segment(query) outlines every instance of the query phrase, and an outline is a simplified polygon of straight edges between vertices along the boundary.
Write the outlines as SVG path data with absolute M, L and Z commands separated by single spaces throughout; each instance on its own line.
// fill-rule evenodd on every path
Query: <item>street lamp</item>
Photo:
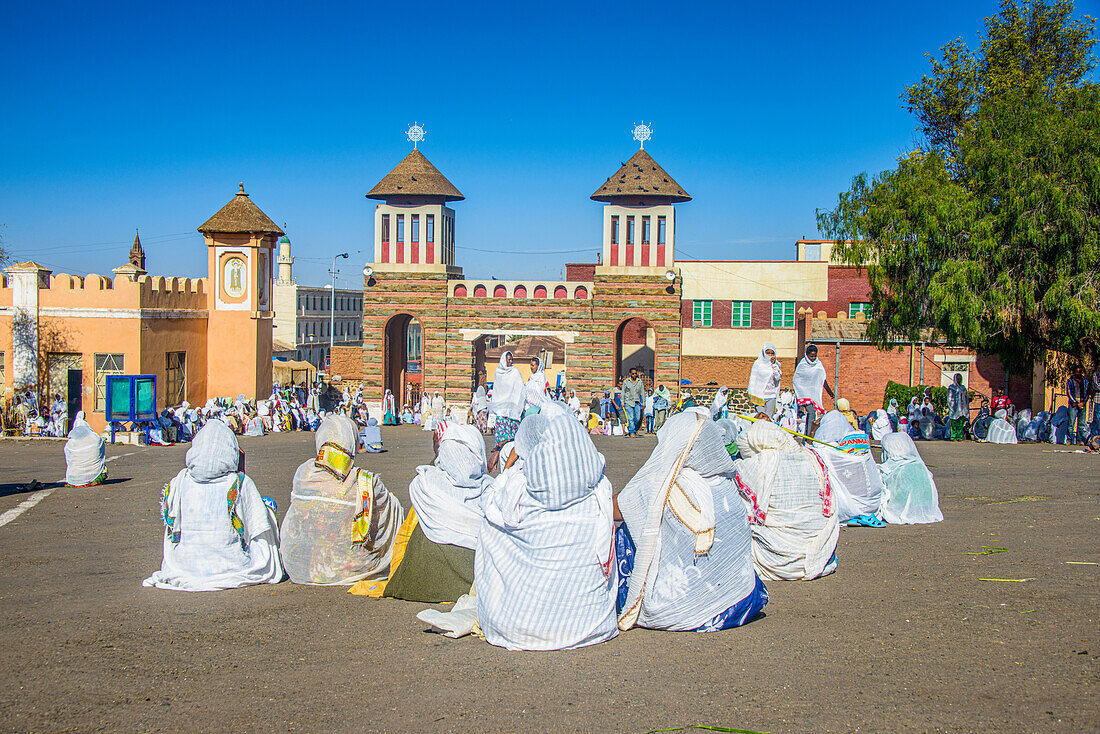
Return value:
M 331 371 L 331 356 L 334 340 L 334 317 L 336 278 L 336 260 L 339 258 L 349 258 L 349 253 L 345 252 L 335 255 L 333 258 L 331 271 L 332 277 L 332 283 L 330 295 L 330 328 L 329 351 L 330 369 L 327 371 Z

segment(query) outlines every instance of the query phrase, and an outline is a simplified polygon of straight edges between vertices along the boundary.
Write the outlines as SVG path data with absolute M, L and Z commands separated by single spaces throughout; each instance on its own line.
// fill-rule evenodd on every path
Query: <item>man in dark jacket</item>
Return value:
M 1087 405 L 1089 393 L 1088 382 L 1078 367 L 1067 381 L 1067 392 L 1069 407 L 1068 439 L 1073 443 L 1085 443 L 1088 439 L 1087 412 Z

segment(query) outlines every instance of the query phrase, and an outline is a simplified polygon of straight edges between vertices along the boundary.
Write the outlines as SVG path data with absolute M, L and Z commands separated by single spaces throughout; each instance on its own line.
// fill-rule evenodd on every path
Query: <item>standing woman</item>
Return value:
M 653 431 L 658 431 L 664 423 L 672 406 L 672 397 L 668 388 L 663 385 L 659 385 L 654 396 L 654 424 Z
M 494 376 L 493 393 L 490 403 L 490 412 L 496 416 L 494 443 L 498 447 L 514 439 L 525 406 L 524 383 L 522 376 L 517 368 L 513 366 L 512 351 L 505 351 L 502 355 Z
M 530 414 L 539 412 L 550 400 L 548 394 L 548 382 L 541 358 L 533 356 L 530 361 L 532 373 L 526 384 L 524 392 L 525 402 L 525 416 Z
M 471 412 L 474 424 L 481 434 L 487 433 L 487 426 L 489 406 L 489 400 L 484 385 L 479 385 L 471 400 Z
M 781 365 L 777 358 L 776 350 L 773 344 L 767 342 L 763 347 L 760 355 L 755 361 L 751 369 L 749 382 L 747 391 L 750 402 L 769 417 L 774 416 L 782 373 Z
M 949 439 L 953 441 L 959 441 L 964 439 L 969 416 L 969 401 L 966 388 L 962 384 L 962 375 L 956 372 L 952 383 L 948 389 L 948 403 L 950 427 Z
M 811 343 L 805 350 L 805 357 L 797 364 L 793 377 L 795 396 L 799 411 L 804 415 L 804 423 L 800 424 L 803 433 L 808 436 L 812 435 L 814 430 L 813 426 L 824 413 L 822 394 L 823 389 L 831 398 L 835 396 L 828 382 L 824 366 L 818 358 L 818 347 Z
M 398 420 L 396 412 L 395 399 L 390 389 L 386 389 L 382 404 L 383 414 L 383 425 L 398 425 Z

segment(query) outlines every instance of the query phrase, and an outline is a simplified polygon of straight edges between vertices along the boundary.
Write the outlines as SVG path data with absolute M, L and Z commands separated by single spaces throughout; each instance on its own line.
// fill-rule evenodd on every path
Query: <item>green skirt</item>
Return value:
M 428 603 L 453 602 L 463 595 L 469 593 L 474 579 L 474 550 L 459 546 L 434 543 L 427 538 L 418 524 L 411 534 L 401 563 L 393 573 L 383 592 L 383 597 Z

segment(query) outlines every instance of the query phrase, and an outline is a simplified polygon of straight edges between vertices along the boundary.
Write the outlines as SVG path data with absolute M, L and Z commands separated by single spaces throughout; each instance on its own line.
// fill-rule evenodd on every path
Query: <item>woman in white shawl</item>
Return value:
M 711 631 L 740 626 L 757 615 L 768 601 L 767 591 L 754 570 L 751 552 L 752 539 L 745 507 L 736 485 L 734 465 L 725 445 L 727 436 L 705 409 L 691 408 L 670 418 L 658 432 L 658 444 L 643 467 L 615 499 L 624 522 L 616 536 L 616 554 L 619 571 L 620 629 L 625 630 L 635 625 L 654 629 Z
M 805 347 L 805 357 L 798 362 L 793 377 L 793 385 L 797 405 L 800 411 L 805 417 L 802 432 L 807 436 L 812 435 L 813 425 L 824 413 L 822 391 L 826 391 L 831 398 L 835 396 L 828 383 L 824 365 L 818 358 L 818 349 L 816 345 L 811 344 Z
M 758 573 L 764 580 L 810 580 L 832 573 L 837 565 L 835 551 L 839 534 L 839 525 L 828 473 L 822 461 L 809 449 L 798 444 L 793 437 L 774 424 L 763 420 L 753 423 L 738 442 L 742 459 L 735 461 L 738 486 L 746 502 L 753 536 L 753 559 Z
M 107 478 L 105 443 L 102 437 L 96 433 L 84 419 L 84 411 L 79 411 L 68 434 L 64 449 L 66 464 L 65 482 L 67 487 L 83 487 L 101 485 Z
M 488 643 L 515 650 L 569 649 L 606 641 L 617 635 L 615 593 L 617 581 L 613 550 L 612 487 L 604 476 L 605 461 L 581 425 L 563 410 L 550 416 L 540 413 L 524 420 L 516 437 L 516 449 L 524 465 L 508 467 L 483 495 L 482 506 L 485 516 L 480 531 L 475 559 L 478 622 Z
M 525 408 L 525 386 L 522 376 L 517 368 L 513 366 L 513 357 L 511 351 L 506 351 L 501 355 L 499 364 L 495 372 L 490 410 L 496 417 L 494 440 L 496 446 L 501 446 L 514 438 Z
M 932 476 L 921 458 L 913 440 L 904 433 L 894 433 L 884 437 L 882 443 L 883 461 L 880 467 L 886 490 L 882 507 L 883 519 L 892 524 L 913 524 L 938 522 L 944 520 L 938 504 L 938 492 Z
M 143 582 L 144 586 L 189 591 L 207 591 L 236 588 L 254 584 L 277 583 L 282 580 L 283 570 L 279 555 L 279 534 L 274 512 L 266 506 L 251 478 L 239 470 L 241 455 L 234 433 L 222 421 L 212 420 L 199 431 L 186 455 L 186 467 L 165 486 L 161 504 L 162 516 L 165 524 L 162 567 Z
M 484 438 L 474 426 L 447 423 L 438 444 L 437 457 L 434 464 L 419 466 L 409 489 L 410 498 L 417 515 L 419 525 L 428 539 L 435 543 L 456 545 L 470 549 L 475 548 L 482 517 L 480 506 L 482 493 L 494 479 L 488 474 Z
M 470 409 L 473 422 L 477 429 L 481 434 L 485 434 L 488 429 L 488 422 L 489 400 L 484 385 L 478 385 L 477 389 L 472 396 Z
M 824 461 L 830 474 L 839 522 L 880 528 L 883 524 L 880 518 L 884 488 L 878 466 L 870 452 L 867 434 L 851 428 L 849 421 L 840 411 L 829 411 L 822 419 L 814 438 L 823 443 L 815 443 L 812 450 Z
M 747 392 L 750 402 L 770 418 L 774 416 L 782 373 L 781 365 L 777 357 L 775 346 L 767 342 L 752 365 Z
M 996 411 L 994 419 L 990 424 L 987 434 L 986 440 L 990 443 L 1003 444 L 1018 444 L 1018 437 L 1016 429 L 1012 422 L 1007 419 L 1007 412 L 1004 408 Z
M 892 423 L 887 410 L 881 409 L 875 410 L 875 417 L 871 426 L 871 438 L 879 442 L 887 435 L 894 432 Z
M 390 389 L 386 389 L 384 395 L 382 403 L 383 421 L 383 425 L 391 426 L 399 423 L 394 395 Z
M 729 412 L 728 406 L 729 394 L 727 386 L 722 386 L 716 392 L 710 408 L 710 414 L 713 420 L 719 420 L 728 418 Z
M 531 363 L 532 373 L 524 388 L 525 415 L 537 412 L 543 408 L 550 400 L 548 393 L 548 380 L 545 374 L 542 359 L 538 357 L 531 357 Z
M 447 419 L 446 412 L 446 407 L 445 400 L 438 389 L 434 395 L 431 402 L 432 412 L 434 424 L 433 429 Z
M 577 419 L 583 423 L 586 423 L 586 418 L 587 410 L 583 409 L 579 398 L 577 395 L 575 390 L 571 390 L 567 405 L 569 409 Z
M 389 573 L 395 537 L 404 517 L 403 507 L 374 473 L 354 466 L 358 436 L 355 423 L 342 413 L 325 418 L 315 435 L 316 456 L 301 464 L 294 475 L 290 505 L 281 527 L 281 554 L 287 572 L 294 583 L 318 585 L 349 585 L 363 579 L 385 578 Z

